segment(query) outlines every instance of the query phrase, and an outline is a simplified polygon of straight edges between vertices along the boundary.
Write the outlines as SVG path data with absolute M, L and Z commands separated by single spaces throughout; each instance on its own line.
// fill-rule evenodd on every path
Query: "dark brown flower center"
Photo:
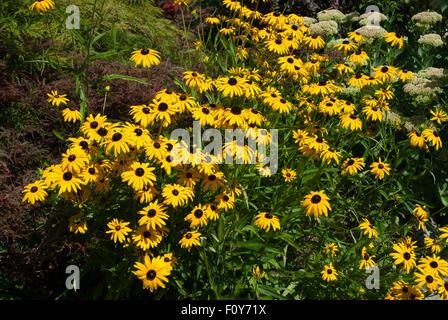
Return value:
M 97 128 L 99 124 L 98 123 L 97 121 L 94 121 L 90 123 L 90 128 L 95 129 Z
M 155 279 L 157 275 L 156 271 L 152 270 L 149 270 L 146 275 L 146 279 L 151 281 Z
M 163 112 L 167 110 L 168 109 L 168 105 L 165 103 L 163 102 L 159 104 L 158 109 L 159 111 Z
M 76 160 L 76 155 L 70 155 L 68 158 L 69 161 L 72 162 Z
M 137 168 L 135 171 L 136 176 L 141 177 L 145 174 L 145 172 L 143 168 Z
M 69 181 L 71 180 L 73 176 L 72 177 L 72 173 L 68 172 L 66 172 L 63 174 L 63 178 L 65 181 Z
M 121 140 L 122 136 L 122 134 L 118 132 L 116 134 L 115 132 L 113 136 L 112 137 L 112 141 L 116 142 L 117 141 Z
M 203 211 L 199 209 L 198 209 L 194 212 L 194 216 L 198 219 L 200 219 L 203 215 Z
M 38 188 L 35 186 L 34 186 L 29 190 L 33 193 L 37 192 Z
M 321 200 L 321 196 L 316 194 L 317 195 L 313 195 L 311 199 L 311 202 L 315 204 L 319 203 Z
M 229 79 L 228 82 L 229 85 L 233 85 L 232 86 L 237 84 L 237 80 L 236 79 L 232 77 L 232 78 Z

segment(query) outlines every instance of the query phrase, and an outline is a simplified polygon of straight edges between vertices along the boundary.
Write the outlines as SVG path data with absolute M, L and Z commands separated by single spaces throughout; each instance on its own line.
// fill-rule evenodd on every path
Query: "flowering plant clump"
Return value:
M 117 296 L 136 290 L 149 289 L 148 294 L 181 298 L 243 298 L 300 299 L 304 298 L 405 299 L 422 299 L 433 294 L 448 300 L 447 228 L 438 219 L 447 209 L 446 183 L 439 183 L 437 171 L 445 175 L 441 159 L 446 159 L 445 140 L 447 136 L 446 73 L 435 66 L 405 63 L 398 58 L 411 46 L 421 46 L 427 52 L 445 44 L 437 34 L 428 33 L 412 43 L 405 35 L 368 24 L 371 13 L 361 15 L 358 25 L 346 32 L 339 24 L 354 23 L 338 10 L 324 10 L 317 15 L 318 22 L 295 13 L 261 12 L 236 0 L 223 0 L 227 14 L 207 18 L 195 43 L 196 51 L 206 56 L 203 70 L 187 69 L 181 79 L 174 79 L 178 90 L 162 89 L 129 107 L 129 120 L 112 119 L 104 113 L 83 114 L 78 110 L 61 110 L 63 121 L 79 125 L 79 134 L 68 138 L 59 162 L 44 168 L 38 180 L 24 187 L 23 201 L 35 205 L 41 202 L 63 205 L 69 231 L 94 243 L 103 260 L 101 267 L 111 273 L 111 281 L 118 281 Z M 156 48 L 129 50 L 129 64 L 148 71 L 147 80 L 137 79 L 150 86 L 152 66 L 163 63 L 164 58 Z M 70 105 L 70 93 L 53 91 L 45 98 L 55 106 Z M 370 268 L 378 268 L 380 272 L 380 290 L 364 289 Z M 42 14 L 54 7 L 53 1 L 41 1 L 30 8 Z M 420 15 L 411 19 L 427 26 L 440 20 Z M 187 1 L 176 1 L 182 10 L 193 10 Z M 213 130 L 213 149 L 206 143 L 212 140 L 201 128 Z M 386 26 L 387 16 L 379 13 L 378 21 Z

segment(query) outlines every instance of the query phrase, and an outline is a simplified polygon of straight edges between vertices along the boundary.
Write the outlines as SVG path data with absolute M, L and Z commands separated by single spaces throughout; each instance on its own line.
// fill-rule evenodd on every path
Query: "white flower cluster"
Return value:
M 309 27 L 309 26 L 317 21 L 315 18 L 303 16 L 302 19 L 303 17 L 305 25 Z
M 338 23 L 344 22 L 345 20 L 345 14 L 340 11 L 336 9 L 326 9 L 328 10 L 324 10 L 317 13 L 317 17 L 319 21 L 334 21 Z
M 425 27 L 436 23 L 441 21 L 442 19 L 442 15 L 441 15 L 436 12 L 426 11 L 427 12 L 422 12 L 418 13 L 411 18 L 411 20 L 415 22 L 417 26 L 421 27 Z
M 440 35 L 438 34 L 432 33 L 430 34 L 426 34 L 419 37 L 418 43 L 423 44 L 434 47 L 438 47 L 443 46 L 444 43 Z
M 333 21 L 322 21 L 310 25 L 311 33 L 311 34 L 316 35 L 328 36 L 330 35 L 337 34 L 338 32 L 338 26 L 337 22 Z
M 416 75 L 409 83 L 405 84 L 403 88 L 405 92 L 415 97 L 415 101 L 420 104 L 426 104 L 436 99 L 437 95 L 443 92 L 441 80 L 438 80 L 441 71 L 437 68 L 428 68 L 418 72 Z M 442 77 L 443 75 L 443 68 L 442 70 Z
M 384 38 L 384 33 L 388 32 L 383 28 L 381 27 L 369 26 L 364 26 L 360 28 L 359 28 L 353 32 L 357 32 L 364 36 L 365 38 L 370 39 L 368 38 L 375 39 L 379 39 Z

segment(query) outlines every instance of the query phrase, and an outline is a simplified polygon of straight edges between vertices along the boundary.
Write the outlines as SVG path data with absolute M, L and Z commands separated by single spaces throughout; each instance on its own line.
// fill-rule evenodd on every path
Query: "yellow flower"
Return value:
M 34 2 L 30 5 L 30 9 L 32 10 L 35 10 L 37 12 L 46 12 L 51 9 L 55 9 L 55 5 L 53 1 L 51 0 L 39 0 Z
M 329 265 L 325 265 L 323 271 L 321 271 L 322 277 L 322 279 L 328 282 L 337 280 L 338 273 L 331 263 Z
M 375 162 L 370 165 L 371 169 L 371 173 L 375 175 L 375 178 L 377 178 L 380 180 L 384 179 L 384 176 L 390 174 L 390 165 L 386 163 L 382 162 L 381 158 L 380 157 L 378 162 Z
M 301 202 L 301 206 L 306 207 L 306 216 L 314 215 L 314 218 L 317 219 L 321 215 L 328 216 L 328 211 L 332 210 L 329 202 L 330 198 L 325 194 L 323 190 L 318 191 L 313 191 L 309 194 L 305 196 L 304 200 Z
M 374 226 L 370 223 L 368 219 L 364 218 L 363 217 L 363 222 L 359 226 L 360 229 L 364 230 L 364 235 L 368 235 L 369 238 L 374 237 L 378 237 L 378 234 Z
M 259 267 L 258 265 L 255 269 L 255 267 L 252 269 L 253 277 L 258 280 L 264 277 L 265 273 L 264 271 L 262 272 Z
M 51 91 L 51 95 L 50 93 L 47 93 L 48 98 L 49 96 L 48 102 L 49 102 L 53 105 L 59 106 L 61 103 L 65 104 L 69 101 L 66 97 L 66 94 L 58 94 L 58 92 L 56 91 Z
M 152 66 L 153 65 L 158 65 L 160 62 L 160 53 L 157 51 L 152 49 L 146 48 L 143 49 L 134 51 L 133 50 L 130 60 L 134 62 L 136 67 L 142 63 L 143 67 L 148 68 Z
M 259 227 L 260 229 L 264 229 L 267 233 L 271 227 L 275 231 L 276 229 L 280 229 L 280 221 L 278 217 L 270 213 L 266 212 L 261 212 L 256 216 L 255 225 Z

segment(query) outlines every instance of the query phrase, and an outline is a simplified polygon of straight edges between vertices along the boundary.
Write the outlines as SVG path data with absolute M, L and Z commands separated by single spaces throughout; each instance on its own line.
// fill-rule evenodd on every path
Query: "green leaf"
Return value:
M 65 142 L 66 140 L 62 133 L 59 132 L 55 130 L 51 131 L 54 133 L 56 137 L 57 137 L 61 140 Z
M 106 75 L 104 78 L 104 80 L 109 81 L 107 80 L 119 79 L 123 80 L 132 81 L 147 85 L 147 81 L 144 79 L 142 79 L 130 76 L 118 74 L 109 74 L 111 75 Z
M 91 55 L 91 60 L 102 59 L 115 55 L 119 53 L 117 50 L 113 49 L 108 51 L 96 54 L 92 56 Z
M 263 242 L 256 240 L 250 240 L 248 241 L 243 241 L 236 243 L 236 247 L 242 248 L 246 248 L 251 250 L 258 251 L 264 247 L 265 247 L 265 244 Z

